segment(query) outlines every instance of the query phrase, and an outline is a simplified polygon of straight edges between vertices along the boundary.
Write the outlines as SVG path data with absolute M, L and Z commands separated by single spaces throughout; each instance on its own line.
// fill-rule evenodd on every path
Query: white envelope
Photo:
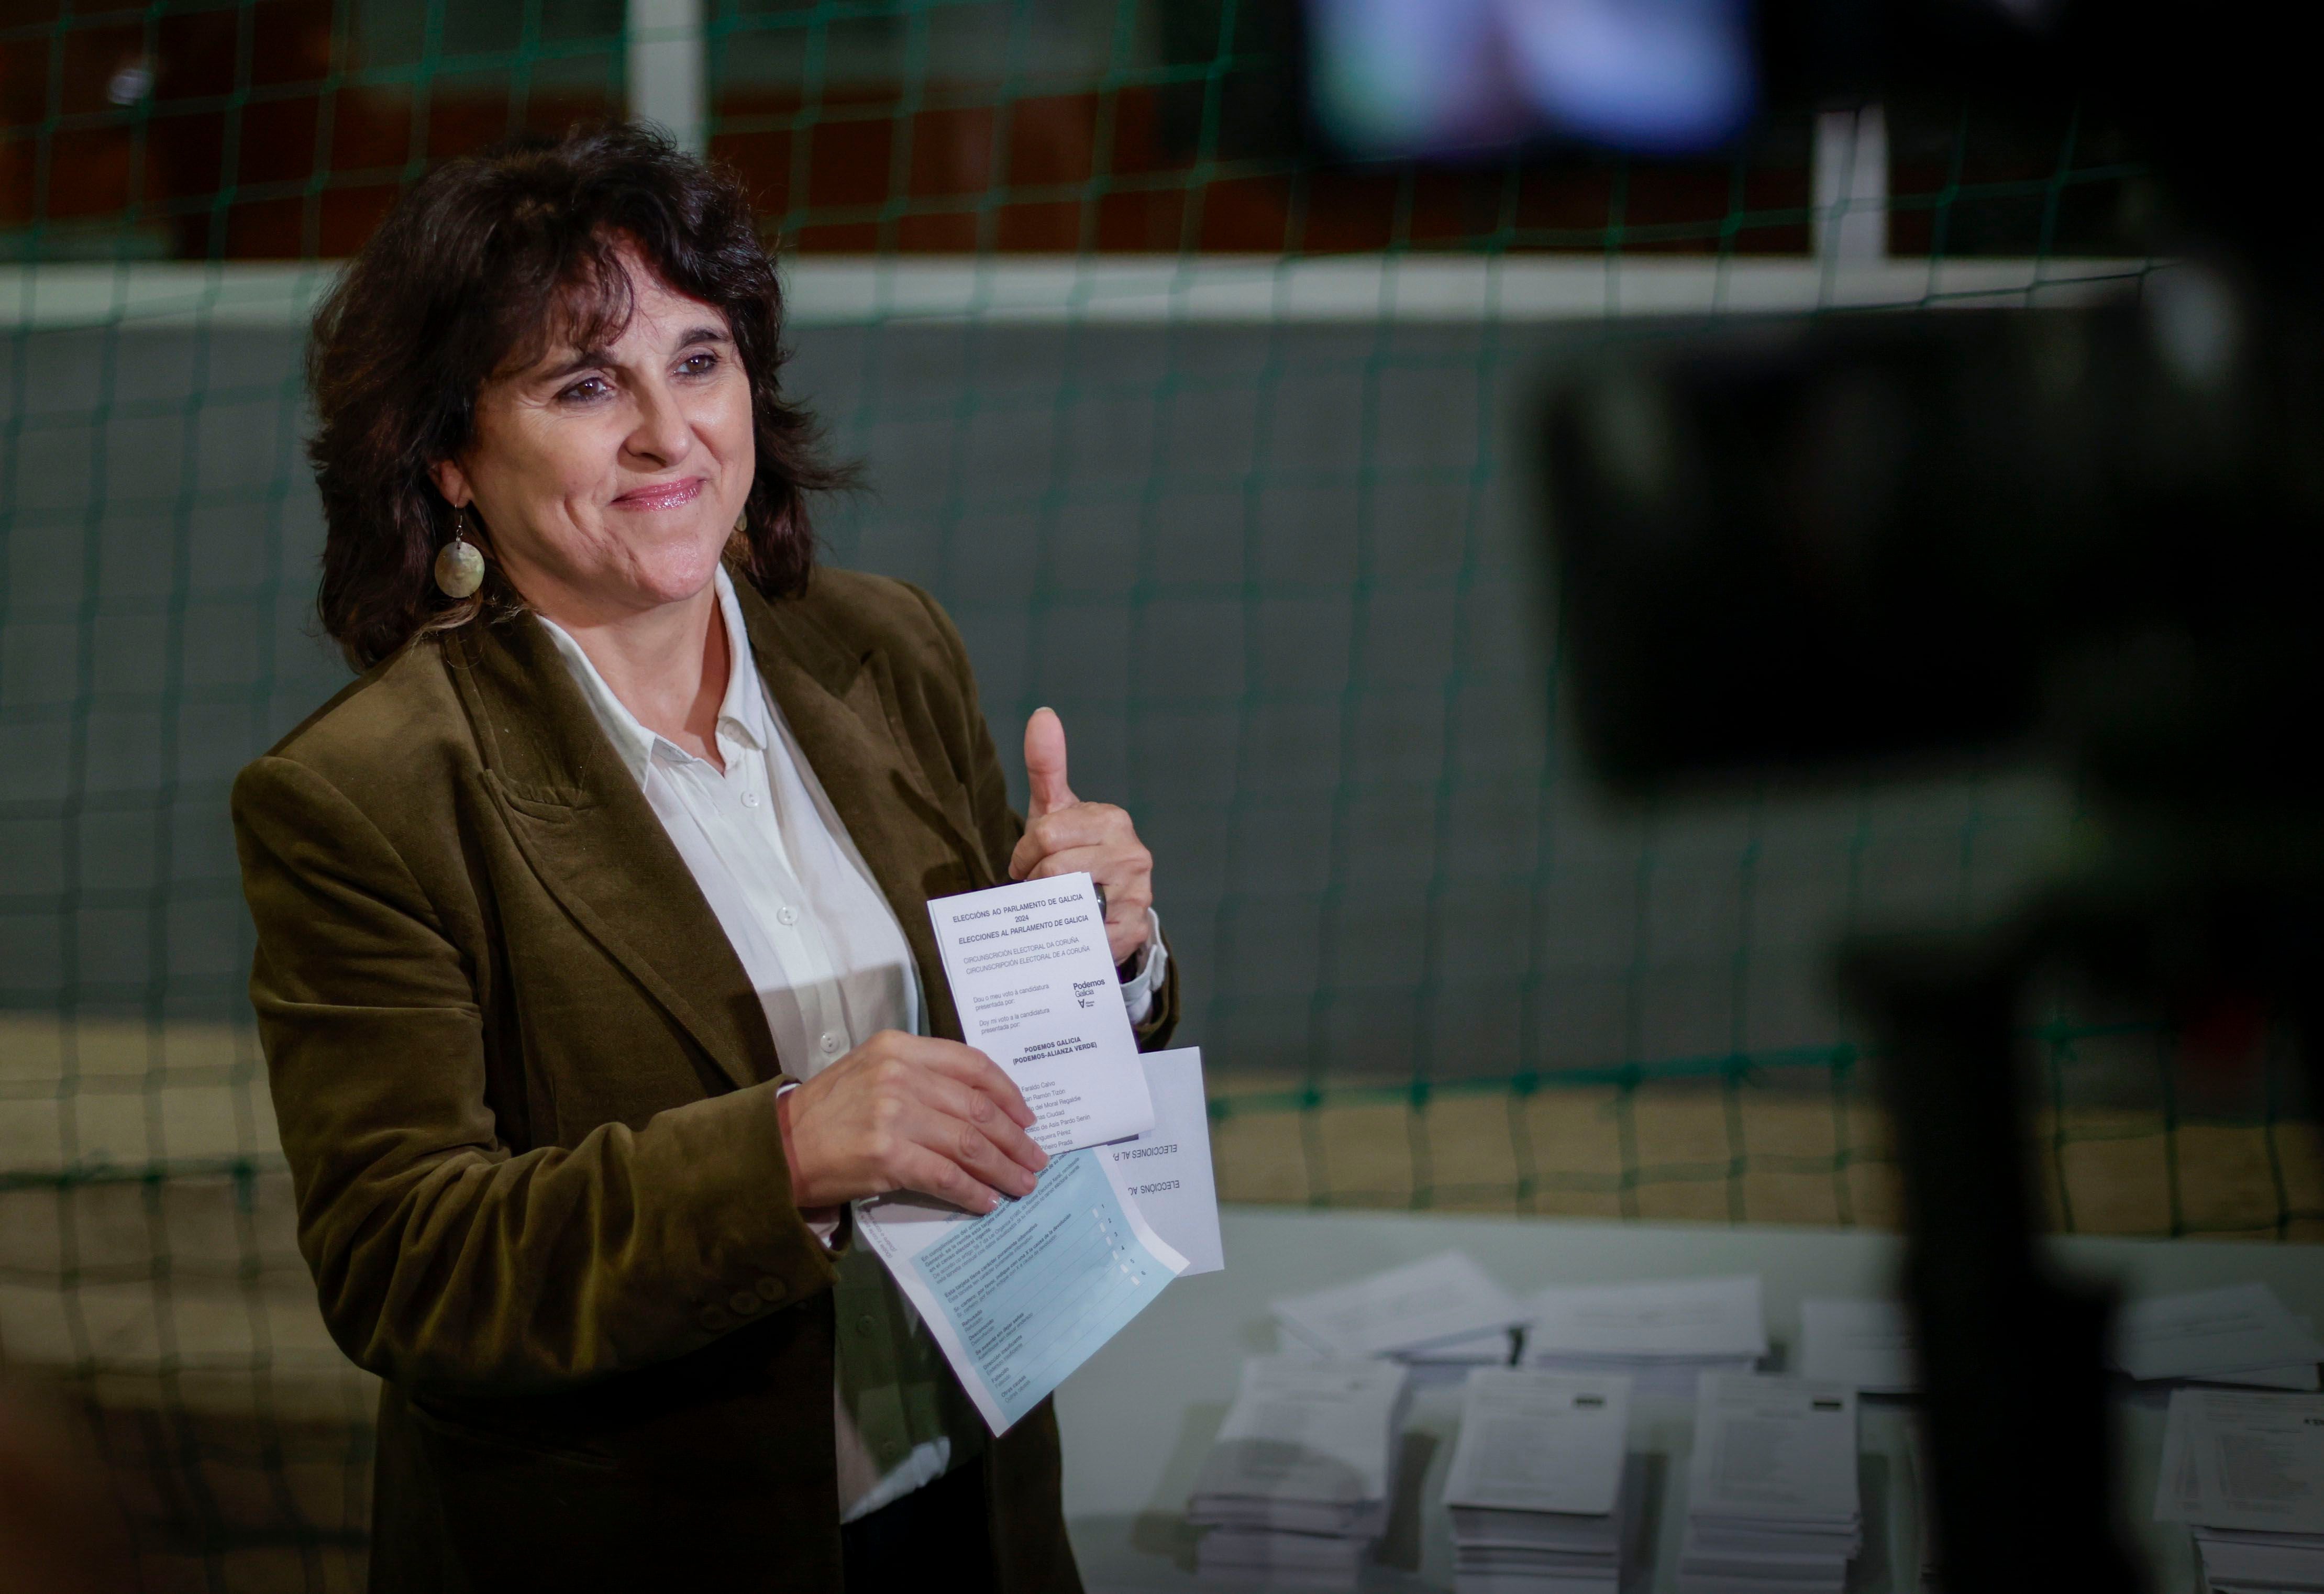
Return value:
M 1126 1189 L 1157 1234 L 1188 1261 L 1183 1276 L 1222 1270 L 1224 1266 L 1208 1129 L 1207 1106 L 1199 1048 L 1189 1047 L 1143 1055 L 1144 1070 L 1156 1116 L 1155 1128 L 1138 1136 L 1102 1147 L 1100 1151 L 1114 1164 Z

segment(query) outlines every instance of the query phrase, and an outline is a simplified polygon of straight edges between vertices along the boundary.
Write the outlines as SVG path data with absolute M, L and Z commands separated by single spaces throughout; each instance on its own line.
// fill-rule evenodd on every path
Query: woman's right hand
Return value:
M 989 1213 L 1005 1195 L 1028 1195 L 1049 1158 L 1026 1134 L 1036 1119 L 1011 1080 L 983 1054 L 958 1042 L 884 1029 L 798 1088 L 782 1093 L 778 1105 L 794 1202 L 803 1212 L 833 1207 L 855 1199 L 906 1189 L 937 1197 L 972 1212 Z

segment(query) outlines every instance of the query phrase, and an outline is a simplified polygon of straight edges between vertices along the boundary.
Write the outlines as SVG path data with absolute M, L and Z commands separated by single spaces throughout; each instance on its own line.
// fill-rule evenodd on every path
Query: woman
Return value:
M 1074 799 L 1056 716 L 1042 710 L 1027 730 L 1031 823 L 1012 815 L 959 637 L 925 594 L 881 578 L 814 567 L 805 496 L 835 482 L 779 388 L 777 284 L 740 189 L 645 132 L 616 128 L 448 165 L 415 188 L 350 267 L 317 317 L 309 373 L 320 424 L 311 448 L 328 524 L 319 613 L 363 675 L 239 778 L 233 808 L 259 946 L 252 984 L 309 1259 L 337 1341 L 383 1378 L 371 1586 L 376 1593 L 470 1587 L 1077 1588 L 1059 1510 L 1057 1435 L 1048 1407 L 992 1440 L 844 1215 L 853 1198 L 911 1188 L 980 1211 L 1029 1189 L 1044 1159 L 1011 1082 L 960 1036 L 924 910 L 927 899 L 1026 877 L 1086 870 L 1107 891 L 1109 931 L 1142 1046 L 1166 1041 L 1176 1002 L 1150 905 L 1150 859 L 1120 810 Z

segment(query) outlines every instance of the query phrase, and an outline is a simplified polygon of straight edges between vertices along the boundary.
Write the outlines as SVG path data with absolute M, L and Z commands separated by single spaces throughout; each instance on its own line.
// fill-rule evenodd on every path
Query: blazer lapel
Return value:
M 774 1076 L 781 1068 L 756 992 L 695 880 L 536 620 L 524 615 L 446 640 L 446 659 L 484 749 L 484 787 L 533 871 L 575 920 L 690 1034 L 723 1073 L 740 1088 Z
M 770 604 L 739 576 L 734 582 L 761 677 L 903 928 L 927 995 L 932 1032 L 957 1038 L 960 1029 L 926 908 L 928 900 L 999 883 L 967 817 L 941 800 L 905 735 L 886 659 L 875 650 L 850 650 L 796 603 Z

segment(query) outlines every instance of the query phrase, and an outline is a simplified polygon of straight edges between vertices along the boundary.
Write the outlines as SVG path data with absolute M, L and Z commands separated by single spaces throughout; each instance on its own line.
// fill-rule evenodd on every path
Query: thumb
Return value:
M 1061 720 L 1052 708 L 1041 707 L 1029 717 L 1025 733 L 1024 754 L 1029 786 L 1028 821 L 1077 801 L 1067 784 L 1067 747 Z

